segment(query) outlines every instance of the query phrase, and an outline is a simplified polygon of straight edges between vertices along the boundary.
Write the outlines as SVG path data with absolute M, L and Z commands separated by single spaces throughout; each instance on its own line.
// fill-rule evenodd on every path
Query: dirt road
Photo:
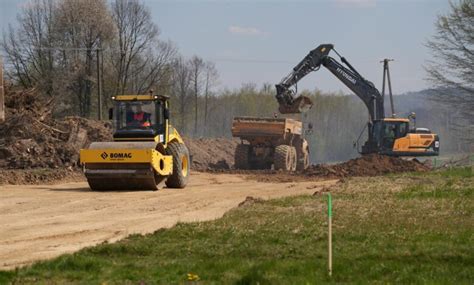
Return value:
M 265 199 L 302 194 L 310 194 L 323 187 L 333 185 L 337 180 L 319 182 L 279 183 L 260 183 L 248 180 L 239 175 L 199 173 L 193 173 L 190 185 L 185 189 L 178 190 L 164 189 L 157 192 L 146 191 L 136 192 L 91 192 L 85 182 L 53 185 L 0 185 L 0 269 L 8 269 L 29 264 L 37 260 L 52 258 L 62 254 L 76 251 L 82 248 L 106 241 L 113 242 L 135 233 L 151 233 L 160 228 L 170 227 L 179 222 L 203 221 L 219 218 L 227 211 L 235 207 L 248 196 L 259 197 Z

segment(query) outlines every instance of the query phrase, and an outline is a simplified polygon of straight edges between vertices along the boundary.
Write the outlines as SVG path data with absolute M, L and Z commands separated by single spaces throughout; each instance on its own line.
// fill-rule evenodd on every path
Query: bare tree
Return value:
M 452 106 L 458 110 L 458 127 L 462 129 L 463 137 L 469 141 L 474 141 L 474 94 L 474 2 L 471 0 L 462 0 L 450 3 L 451 10 L 448 14 L 439 16 L 436 22 L 436 33 L 431 40 L 427 41 L 427 46 L 432 50 L 435 60 L 430 61 L 426 69 L 428 76 L 428 80 L 437 88 L 433 93 L 432 97 L 435 101 Z
M 194 135 L 197 135 L 198 131 L 198 107 L 199 109 L 198 102 L 198 98 L 202 88 L 202 76 L 205 68 L 205 64 L 203 59 L 195 55 L 190 59 L 189 63 L 191 74 L 191 78 L 193 86 L 194 104 L 194 112 L 195 116 L 194 121 Z
M 188 99 L 190 96 L 191 72 L 188 63 L 181 57 L 179 57 L 173 61 L 172 84 L 172 93 L 171 91 L 172 98 L 176 100 L 178 104 L 179 119 L 179 123 L 178 128 L 184 133 L 186 133 L 186 124 L 188 104 Z
M 117 38 L 115 43 L 116 49 L 114 49 L 113 60 L 116 71 L 117 83 L 114 93 L 124 93 L 128 91 L 140 93 L 144 92 L 161 83 L 167 74 L 168 67 L 172 59 L 176 54 L 176 48 L 169 42 L 164 42 L 159 40 L 159 29 L 152 19 L 149 9 L 137 0 L 117 0 L 112 3 L 112 8 L 113 18 L 118 30 Z
M 205 81 L 204 94 L 205 98 L 204 115 L 204 124 L 206 128 L 206 132 L 207 130 L 208 122 L 209 98 L 211 94 L 211 90 L 217 83 L 218 77 L 218 73 L 214 63 L 209 61 L 208 61 L 205 66 Z
M 8 30 L 3 36 L 3 40 L 1 44 L 5 54 L 9 69 L 8 75 L 25 87 L 37 86 L 49 96 L 53 95 L 55 70 L 54 61 L 54 55 L 55 51 L 52 48 L 54 44 L 54 12 L 56 8 L 55 4 L 53 0 L 34 0 L 22 8 L 21 12 L 17 18 L 19 24 L 17 30 L 10 26 Z
M 112 40 L 115 29 L 108 9 L 106 0 L 63 0 L 59 4 L 56 15 L 58 35 L 63 47 L 68 50 L 65 63 L 69 66 L 70 77 L 72 80 L 68 87 L 77 96 L 79 107 L 79 111 L 82 116 L 90 116 L 91 112 L 93 83 L 95 82 L 94 69 L 96 65 L 95 58 L 95 51 L 103 48 L 106 42 Z

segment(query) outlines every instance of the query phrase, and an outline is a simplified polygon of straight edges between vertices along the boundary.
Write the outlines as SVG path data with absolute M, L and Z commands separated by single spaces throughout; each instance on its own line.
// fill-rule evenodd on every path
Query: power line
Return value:
M 210 58 L 210 60 L 217 62 L 223 62 L 242 63 L 279 63 L 292 64 L 295 62 L 282 60 L 262 59 L 250 59 L 240 58 L 242 59 L 236 58 Z

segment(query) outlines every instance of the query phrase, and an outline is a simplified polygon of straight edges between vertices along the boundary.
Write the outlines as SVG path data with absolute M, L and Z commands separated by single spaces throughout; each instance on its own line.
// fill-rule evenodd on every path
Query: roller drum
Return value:
M 156 174 L 149 163 L 86 163 L 84 172 L 89 185 L 92 190 L 102 191 L 107 190 L 157 190 L 160 183 L 167 178 Z M 154 142 L 95 142 L 90 145 L 89 149 L 131 149 L 156 149 L 158 143 Z

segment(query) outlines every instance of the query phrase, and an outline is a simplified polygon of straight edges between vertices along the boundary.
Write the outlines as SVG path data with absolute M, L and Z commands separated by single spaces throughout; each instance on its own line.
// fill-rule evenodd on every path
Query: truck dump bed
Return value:
M 251 117 L 235 117 L 233 120 L 232 129 L 232 133 L 233 137 L 238 137 L 242 138 L 249 137 L 260 137 L 264 136 L 273 137 L 280 137 L 284 138 L 286 134 L 301 135 L 302 131 L 302 123 L 299 121 L 287 118 L 273 118 Z

